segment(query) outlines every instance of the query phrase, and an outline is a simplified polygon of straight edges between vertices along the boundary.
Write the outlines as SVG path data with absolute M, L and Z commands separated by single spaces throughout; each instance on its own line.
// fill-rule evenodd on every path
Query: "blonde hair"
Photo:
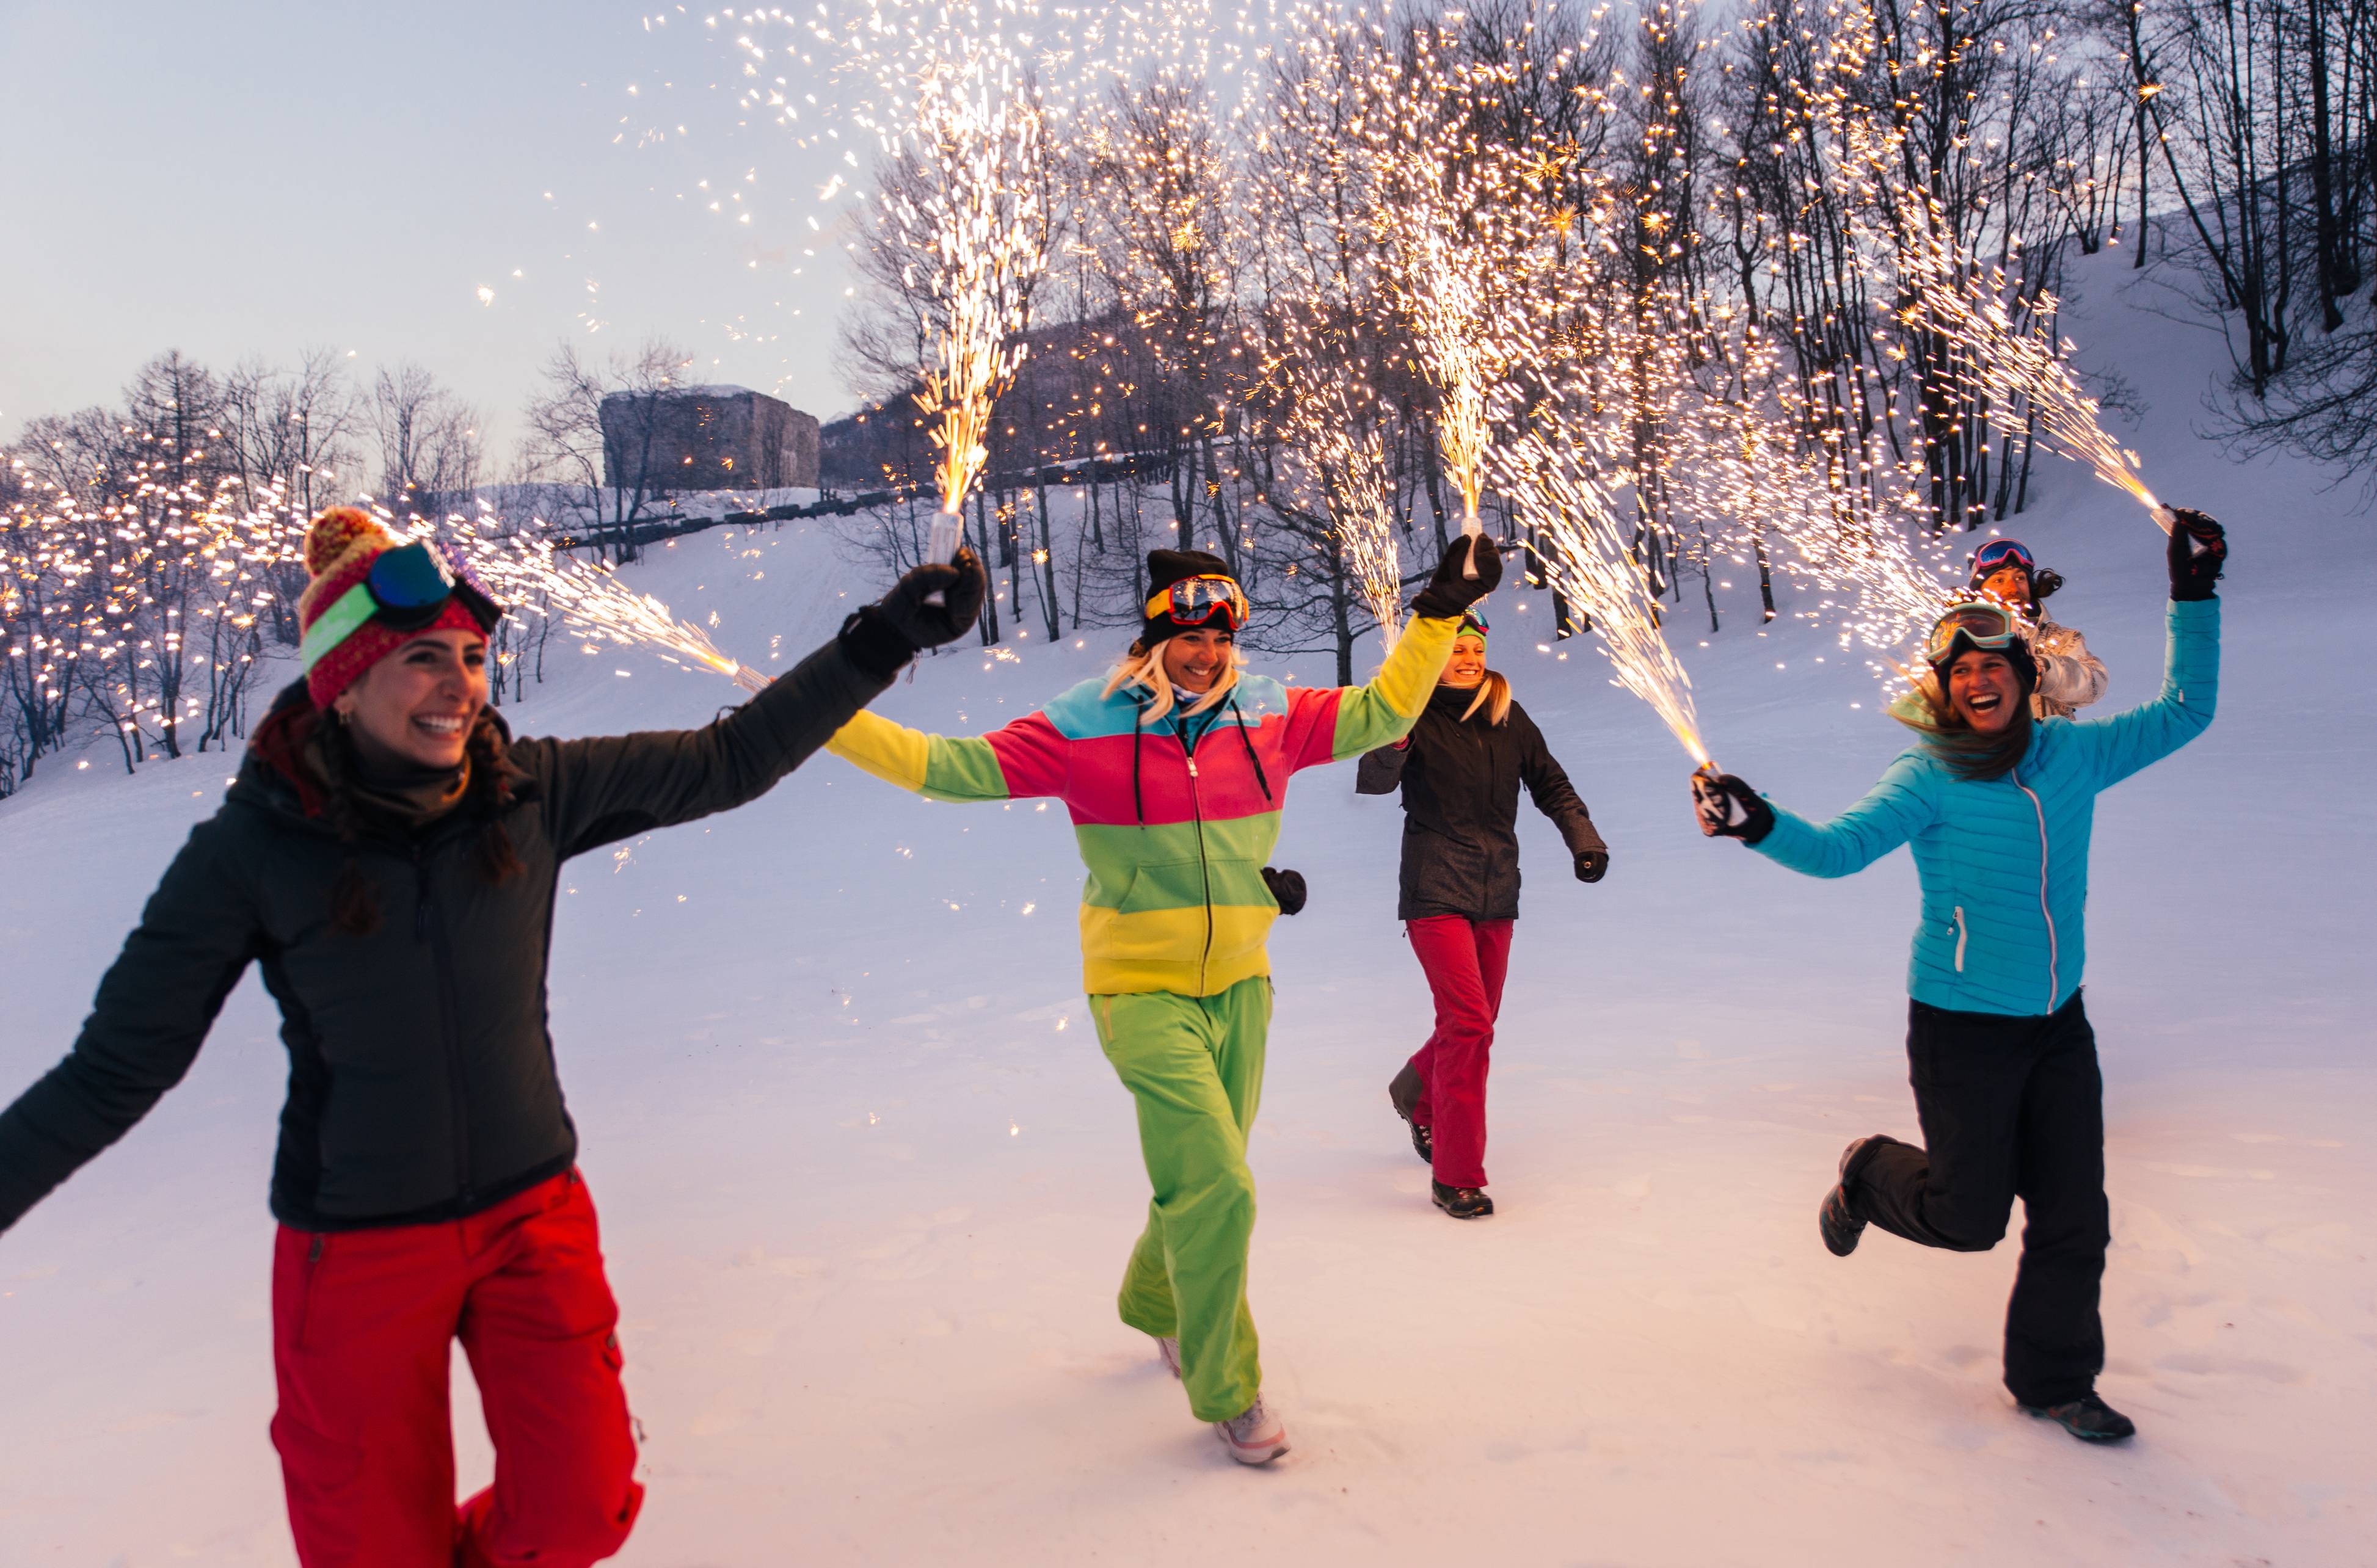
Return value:
M 1153 647 L 1136 639 L 1109 674 L 1102 695 L 1108 697 L 1126 685 L 1135 683 L 1150 689 L 1154 700 L 1141 714 L 1144 722 L 1158 722 L 1172 711 L 1176 699 L 1174 687 L 1162 664 L 1161 643 Z M 1207 712 L 1224 699 L 1236 683 L 1247 661 L 1244 655 L 1233 643 L 1224 672 L 1212 686 L 1182 711 L 1191 717 Z
M 1507 721 L 1512 700 L 1509 683 L 1506 677 L 1488 669 L 1481 681 L 1472 700 L 1461 716 L 1461 721 L 1466 721 L 1483 707 L 1487 709 L 1489 725 L 1499 727 Z

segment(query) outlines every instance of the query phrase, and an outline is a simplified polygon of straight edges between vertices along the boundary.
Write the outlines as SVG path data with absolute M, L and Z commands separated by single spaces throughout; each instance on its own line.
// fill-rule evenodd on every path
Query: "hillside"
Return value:
M 1298 777 L 1279 859 L 1311 879 L 1311 905 L 1273 939 L 1279 1000 L 1253 1161 L 1262 1194 L 1253 1287 L 1268 1381 L 1296 1449 L 1259 1475 L 1230 1465 L 1110 1301 L 1146 1201 L 1129 1103 L 1086 1027 L 1072 915 L 1081 876 L 1061 808 L 925 805 L 821 756 L 758 804 L 575 863 L 553 944 L 553 1031 L 603 1218 L 651 1497 L 622 1565 L 925 1562 L 1770 1564 L 1869 1559 L 2187 1563 L 2371 1562 L 2377 1492 L 2360 1440 L 2376 1394 L 2376 884 L 2359 781 L 2377 759 L 2377 699 L 2359 660 L 2377 580 L 2366 524 L 2311 470 L 2233 461 L 2194 434 L 2219 344 L 2121 300 L 2113 256 L 2090 260 L 2065 328 L 2152 402 L 2133 440 L 2159 493 L 2222 517 L 2234 540 L 2220 719 L 2200 742 L 2104 798 L 2096 823 L 2088 997 L 2106 1066 L 2113 1223 L 2105 1390 L 2144 1430 L 2127 1449 L 2091 1452 L 2013 1412 L 1998 1381 L 1997 1337 L 2014 1253 L 1923 1253 L 1878 1233 L 1849 1261 L 1824 1254 L 1813 1214 L 1847 1136 L 1914 1130 L 1902 1045 L 1913 873 L 1904 854 L 1838 884 L 1803 880 L 1694 830 L 1680 751 L 1583 639 L 1535 652 L 1548 601 L 1497 596 L 1495 652 L 1613 846 L 1608 879 L 1581 887 L 1540 817 L 1522 825 L 1530 879 L 1497 1051 L 1490 1223 L 1456 1227 L 1434 1213 L 1383 1085 L 1425 1032 L 1426 990 L 1393 919 L 1397 814 L 1334 769 Z M 254 976 L 234 994 L 192 1075 L 146 1123 L 0 1240 L 0 1404 L 10 1431 L 0 1564 L 292 1562 L 272 1448 L 264 1189 L 287 1062 Z M 1 1098 L 63 1051 L 156 874 L 230 772 L 219 755 L 120 773 L 97 751 L 0 804 Z M 1720 636 L 1675 631 L 1716 757 L 1785 802 L 1823 815 L 1856 799 L 1903 744 L 1858 658 L 1738 594 Z M 798 658 L 870 594 L 817 522 L 682 539 L 631 570 L 744 659 Z M 2054 605 L 2112 668 L 2109 710 L 2149 698 L 2161 672 L 2162 540 L 2133 505 L 2068 464 L 2049 464 L 2015 530 L 2071 582 Z M 991 729 L 1106 663 L 1119 636 L 934 658 L 878 705 L 901 720 L 959 733 Z M 723 682 L 618 650 L 567 658 L 512 718 L 532 733 L 697 724 L 737 695 Z M 491 1462 L 460 1357 L 455 1415 L 467 1488 Z

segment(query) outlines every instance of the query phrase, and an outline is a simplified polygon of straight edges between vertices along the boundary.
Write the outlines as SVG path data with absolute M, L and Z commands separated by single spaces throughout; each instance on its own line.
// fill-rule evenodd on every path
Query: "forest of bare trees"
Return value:
M 1438 437 L 1442 396 L 1419 362 L 1385 226 L 1399 182 L 1467 177 L 1424 154 L 1412 109 L 1379 86 L 1421 63 L 1466 84 L 1427 113 L 1458 118 L 1465 147 L 1519 154 L 1515 221 L 1591 229 L 1607 243 L 1567 267 L 1579 311 L 1625 301 L 1623 341 L 1678 340 L 1702 395 L 1763 407 L 1877 528 L 1894 484 L 1936 531 L 2007 518 L 2028 505 L 2040 434 L 2036 411 L 1958 373 L 1959 348 L 1908 309 L 1890 251 L 1926 234 L 1989 278 L 2015 328 L 2051 340 L 2073 257 L 2113 251 L 2228 342 L 2234 371 L 2210 414 L 2240 450 L 2290 449 L 2356 477 L 2377 469 L 2377 0 L 1778 0 L 1593 9 L 1494 0 L 1458 8 L 1413 1 L 1393 23 L 1268 55 L 1258 72 L 1206 81 L 1175 65 L 1095 93 L 1033 149 L 1034 234 L 1021 368 L 997 406 L 968 531 L 998 578 L 985 640 L 1134 622 L 1146 549 L 1183 541 L 1224 556 L 1262 610 L 1254 635 L 1267 649 L 1333 651 L 1343 679 L 1371 621 L 1349 542 L 1362 519 L 1384 518 L 1407 577 L 1427 570 L 1461 517 Z M 660 339 L 613 356 L 565 343 L 535 374 L 517 457 L 492 472 L 480 414 L 417 363 L 360 373 L 340 354 L 214 371 L 170 351 L 139 369 L 115 406 L 31 420 L 0 476 L 0 795 L 56 750 L 110 733 L 126 763 L 233 744 L 248 722 L 257 659 L 293 642 L 302 571 L 285 552 L 242 551 L 207 519 L 267 503 L 298 517 L 362 491 L 423 514 L 493 502 L 492 528 L 543 526 L 622 561 L 668 497 L 605 487 L 601 399 L 673 386 L 691 356 Z M 891 494 L 844 522 L 852 546 L 888 570 L 917 560 L 932 517 L 934 453 L 914 398 L 934 305 L 887 246 L 861 244 L 861 304 L 845 322 L 846 370 L 861 407 L 823 432 L 828 493 Z M 1654 420 L 1631 457 L 1632 560 L 1658 597 L 1717 625 L 1720 562 L 1749 551 L 1768 616 L 1779 601 L 1756 517 L 1724 543 L 1675 489 Z M 1532 536 L 1488 485 L 1482 513 L 1539 575 L 1554 541 Z M 2131 393 L 2082 347 L 2077 368 L 2116 410 Z M 505 668 L 515 696 L 540 651 L 510 634 Z M 1652 398 L 1617 362 L 1603 367 L 1611 399 Z M 877 172 L 886 193 L 938 172 L 894 165 Z
M 1368 619 L 1352 588 L 1339 511 L 1368 493 L 1391 513 L 1411 574 L 1429 565 L 1455 516 L 1435 439 L 1439 396 L 1415 370 L 1365 185 L 1401 167 L 1363 51 L 1413 53 L 1495 85 L 1465 108 L 1478 132 L 1559 165 L 1530 196 L 1551 208 L 1616 197 L 1615 244 L 1590 287 L 1645 301 L 1675 329 L 1708 335 L 1704 381 L 1730 374 L 1725 341 L 1760 333 L 1784 346 L 1789 385 L 1732 390 L 1787 404 L 1799 443 L 1834 462 L 1845 494 L 1915 472 L 1934 529 L 1965 529 L 2023 511 L 2038 452 L 2036 410 L 1992 401 L 1957 369 L 1958 346 L 1906 321 L 1886 251 L 1911 224 L 2005 280 L 2001 302 L 2018 329 L 2052 339 L 2072 257 L 2123 247 L 2228 335 L 2236 374 L 2216 414 L 2246 445 L 2286 446 L 2349 469 L 2377 454 L 2377 306 L 2362 260 L 2377 239 L 2377 4 L 2370 0 L 1947 0 L 1927 5 L 1791 0 L 1735 9 L 1669 3 L 1596 12 L 1490 0 L 1460 8 L 1415 5 L 1372 36 L 1273 53 L 1251 90 L 1163 70 L 1070 113 L 1074 135 L 1044 148 L 1047 266 L 1031 299 L 1030 352 L 1000 405 L 972 531 L 1002 576 L 1009 612 L 1048 626 L 1128 623 L 1150 529 L 1222 553 L 1266 611 L 1259 636 L 1283 648 L 1335 648 L 1343 674 Z M 928 515 L 932 454 L 914 407 L 921 303 L 893 255 L 878 250 L 867 309 L 846 331 L 848 366 L 866 406 L 826 433 L 830 481 L 854 489 L 889 484 L 919 499 L 858 519 L 859 541 L 890 565 L 914 561 Z M 1711 549 L 1698 522 L 1667 505 L 1654 451 L 1633 493 L 1641 570 L 1668 600 L 1697 597 L 1714 623 Z M 2078 368 L 2117 412 L 2134 394 L 2083 351 Z M 1080 493 L 1051 526 L 1050 484 Z

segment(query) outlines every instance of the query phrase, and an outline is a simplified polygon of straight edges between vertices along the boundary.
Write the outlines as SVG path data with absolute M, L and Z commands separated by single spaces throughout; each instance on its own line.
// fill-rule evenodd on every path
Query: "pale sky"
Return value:
M 172 347 L 220 370 L 251 355 L 288 366 L 309 346 L 352 350 L 360 379 L 380 363 L 416 359 L 488 415 L 491 478 L 510 463 L 520 404 L 557 339 L 624 350 L 657 332 L 698 353 L 698 378 L 768 389 L 824 418 L 853 404 L 835 368 L 835 325 L 852 278 L 808 220 L 840 157 L 803 151 L 774 124 L 736 127 L 743 60 L 702 20 L 712 9 L 615 0 L 382 0 L 376 4 L 253 0 L 0 1 L 0 441 L 31 417 L 113 401 L 141 362 Z

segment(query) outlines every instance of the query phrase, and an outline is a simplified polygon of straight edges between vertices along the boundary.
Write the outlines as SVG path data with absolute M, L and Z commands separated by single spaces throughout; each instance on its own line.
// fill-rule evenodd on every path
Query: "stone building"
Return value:
M 813 488 L 818 484 L 818 422 L 776 398 L 736 386 L 673 387 L 654 393 L 621 392 L 606 396 L 600 406 L 606 483 L 613 489 L 660 492 Z

